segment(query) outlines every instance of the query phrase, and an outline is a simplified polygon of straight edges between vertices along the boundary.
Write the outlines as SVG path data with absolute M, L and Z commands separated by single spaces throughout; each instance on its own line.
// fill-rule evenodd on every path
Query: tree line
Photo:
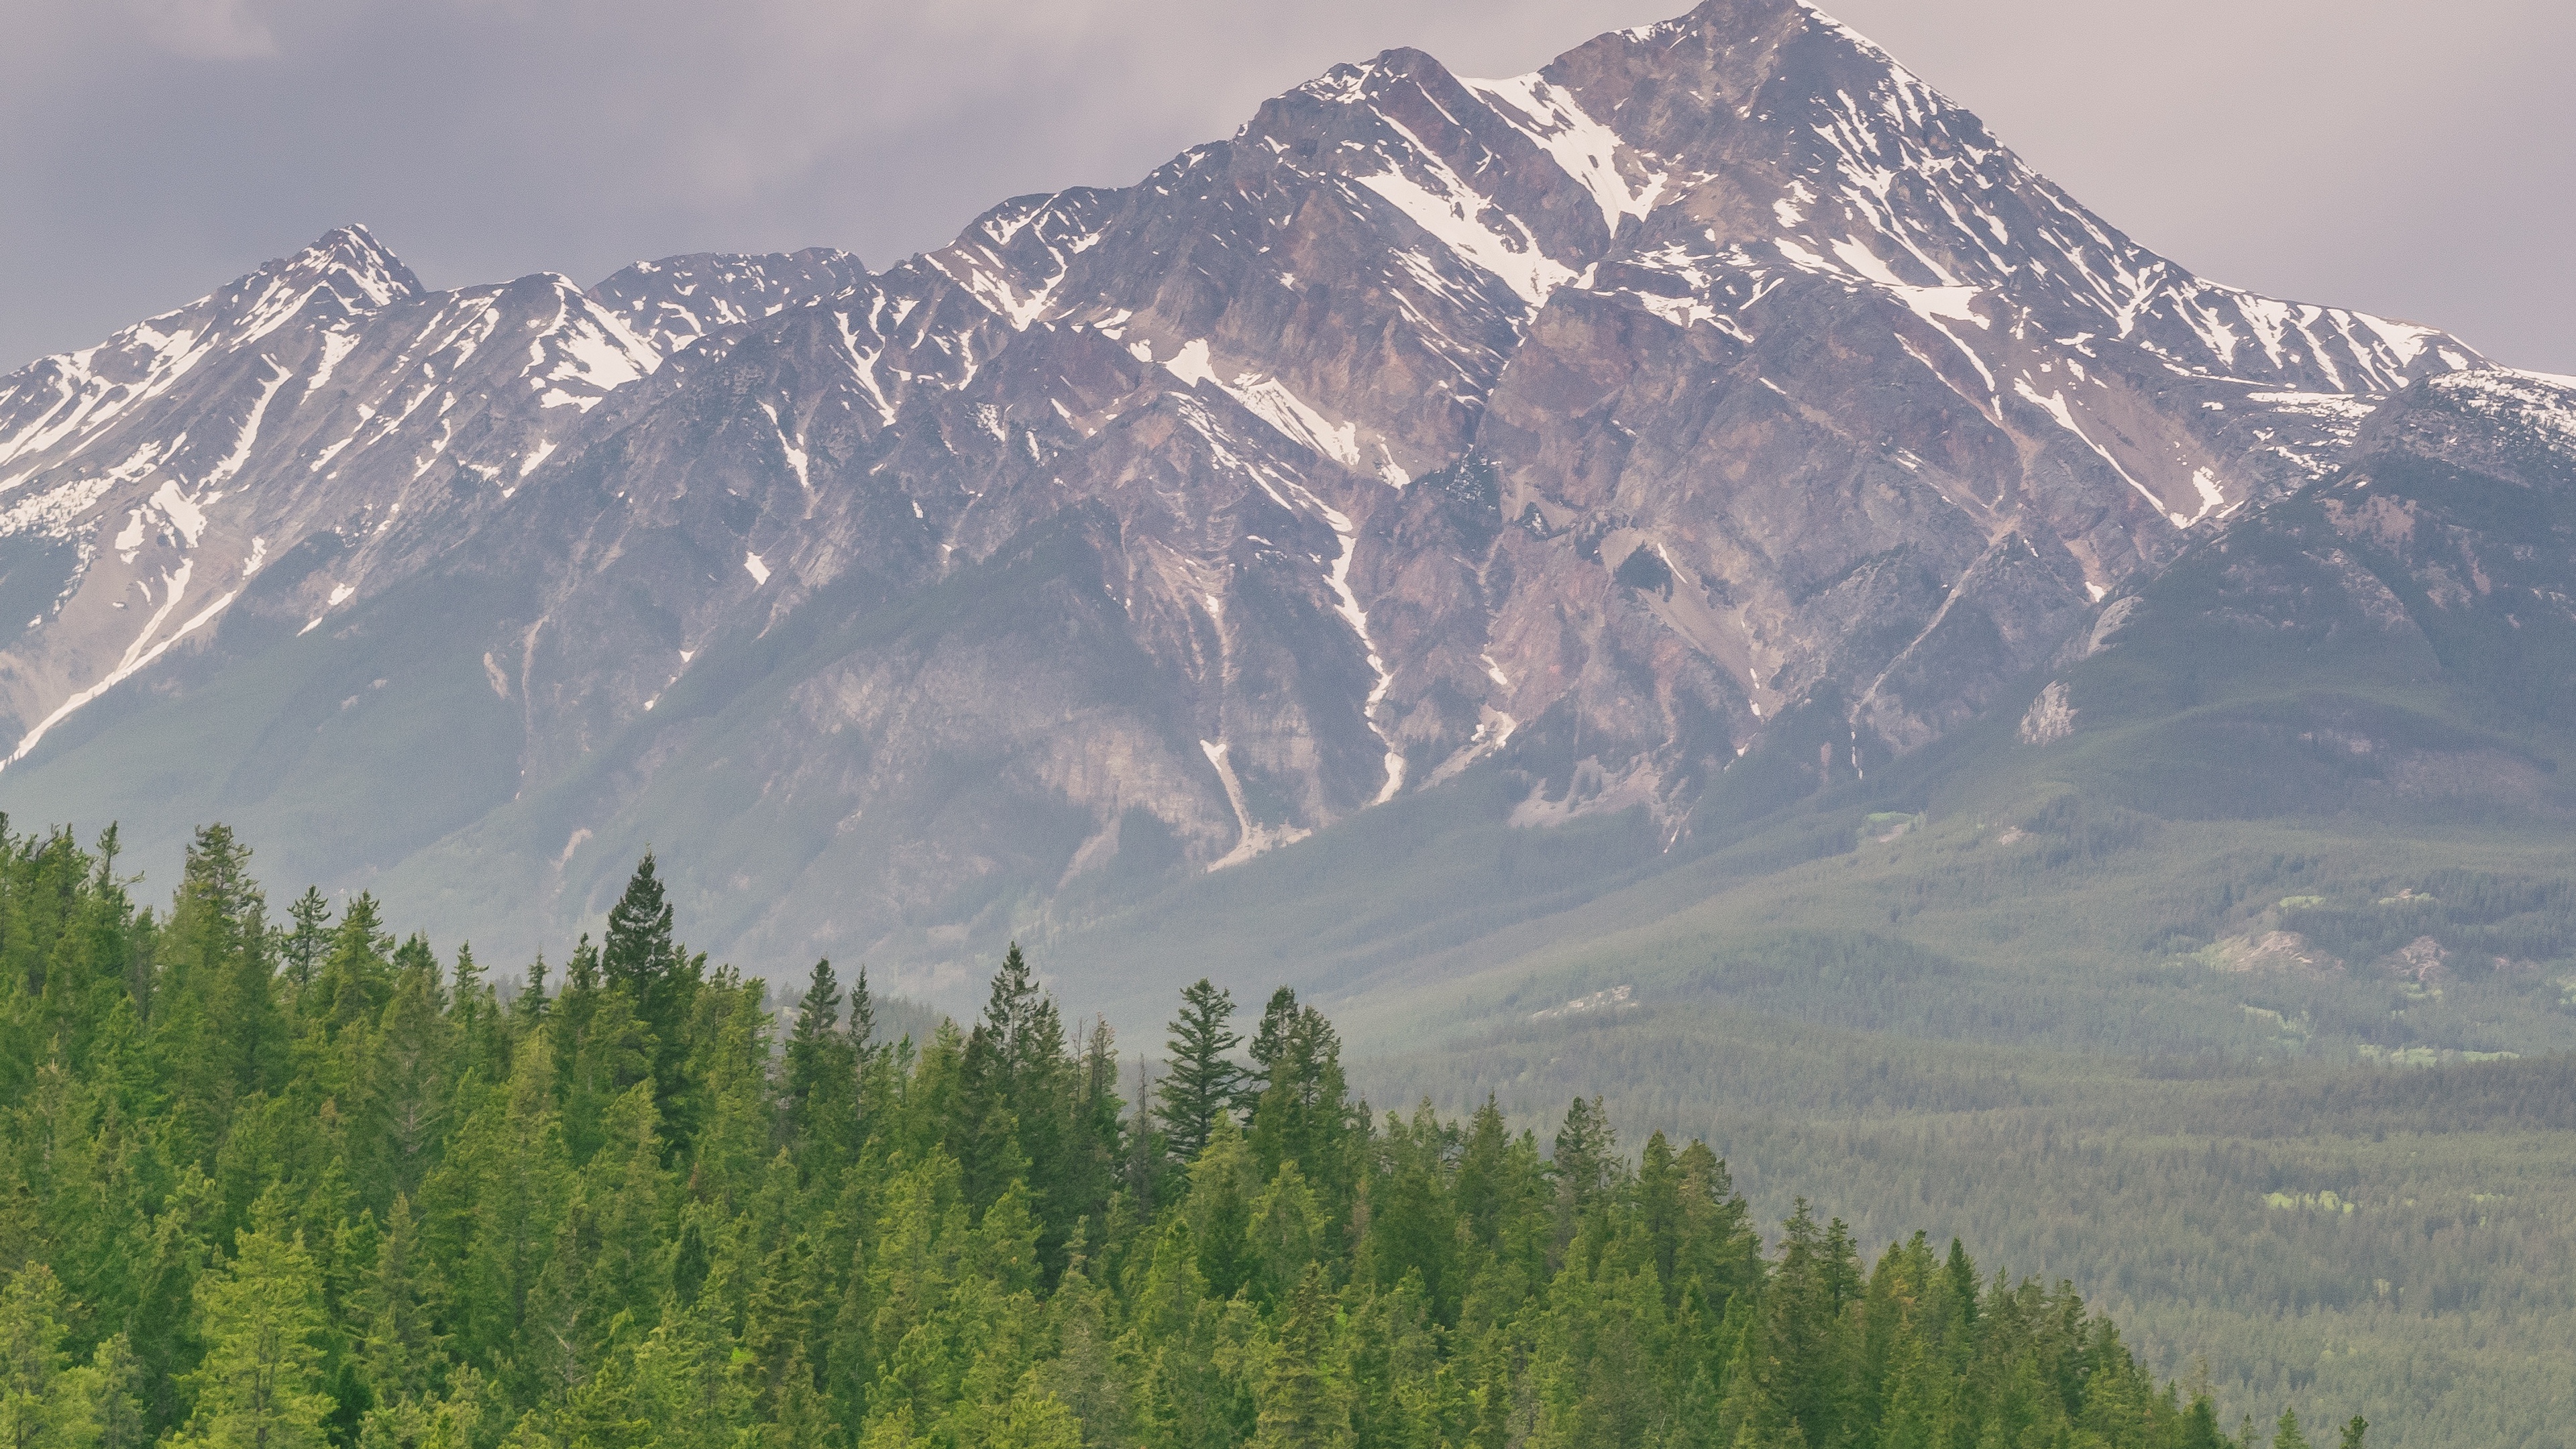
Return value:
M 0 1449 L 201 1445 L 237 1449 L 964 1449 L 1653 1446 L 1663 1449 L 2252 1449 L 2254 1425 L 2224 1434 L 2208 1398 L 2159 1385 L 2070 1287 L 1982 1277 L 1963 1247 L 1910 1238 L 1867 1259 L 1844 1227 L 1799 1205 L 1769 1249 L 1710 1148 L 1655 1135 L 1623 1154 L 1599 1100 L 1574 1099 L 1547 1147 L 1489 1102 L 1465 1120 L 1373 1112 L 1348 1090 L 1332 1023 L 1283 987 L 1242 1032 L 1230 996 L 1203 979 L 1183 993 L 1156 1081 L 1141 1061 L 1126 1075 L 1107 1024 L 1069 1027 L 1015 946 L 973 1023 L 882 1042 L 866 977 L 819 961 L 793 1006 L 772 1013 L 763 985 L 684 947 L 649 853 L 593 941 L 496 984 L 464 945 L 444 961 L 419 934 L 397 941 L 368 894 L 335 906 L 310 888 L 273 920 L 241 843 L 219 825 L 198 832 L 166 910 L 136 905 L 110 830 L 88 851 L 67 831 L 16 836 L 0 829 Z M 2268 1443 L 2307 1449 L 2306 1432 L 2285 1413 Z

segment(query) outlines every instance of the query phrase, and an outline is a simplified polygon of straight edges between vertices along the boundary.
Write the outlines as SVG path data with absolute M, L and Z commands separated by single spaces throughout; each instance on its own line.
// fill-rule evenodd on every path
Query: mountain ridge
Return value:
M 1130 186 L 1021 196 L 882 273 L 836 251 L 641 262 L 586 290 L 558 277 L 432 295 L 411 279 L 355 320 L 317 310 L 290 359 L 261 332 L 226 355 L 244 378 L 209 400 L 241 462 L 110 477 L 94 459 L 162 436 L 111 417 L 66 445 L 35 366 L 0 383 L 0 454 L 32 523 L 0 541 L 0 601 L 53 600 L 51 621 L 0 653 L 0 686 L 20 726 L 0 805 L 131 819 L 137 845 L 164 850 L 193 817 L 314 822 L 326 779 L 390 770 L 413 822 L 351 829 L 287 864 L 343 886 L 378 882 L 558 941 L 646 841 L 691 832 L 727 842 L 675 888 L 722 926 L 713 944 L 780 970 L 823 950 L 933 963 L 1295 840 L 1485 766 L 1528 780 L 1524 827 L 1643 808 L 1667 848 L 1689 837 L 1745 759 L 1792 791 L 1832 788 L 1936 743 L 2002 702 L 2131 582 L 2167 568 L 2194 535 L 2330 474 L 2379 400 L 2422 376 L 2484 365 L 2446 333 L 2219 287 L 2143 250 L 2077 205 L 1877 48 L 1804 5 L 1712 0 L 1683 18 L 1597 38 L 1524 77 L 1462 80 L 1417 50 L 1335 68 Z M 166 768 L 194 719 L 234 721 L 186 779 Z M 396 744 L 443 717 L 476 751 Z M 304 776 L 317 803 L 286 809 L 277 782 Z

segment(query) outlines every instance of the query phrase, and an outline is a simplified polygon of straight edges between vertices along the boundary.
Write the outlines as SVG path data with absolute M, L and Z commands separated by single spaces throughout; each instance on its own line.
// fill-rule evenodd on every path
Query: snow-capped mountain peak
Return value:
M 632 332 L 666 356 L 723 327 L 768 316 L 783 308 L 845 293 L 870 275 L 857 256 L 837 249 L 816 247 L 790 253 L 755 255 L 698 253 L 632 263 L 589 289 L 589 297 L 619 317 Z
M 1101 881 L 1231 866 L 1375 805 L 1497 763 L 1528 781 L 1522 824 L 1639 806 L 1675 839 L 1739 757 L 1796 746 L 1779 779 L 1844 779 L 1973 721 L 2121 592 L 2237 517 L 2331 474 L 2393 391 L 2481 362 L 2446 333 L 2222 287 L 2144 249 L 2033 171 L 1971 116 L 1856 34 L 1796 0 L 1713 0 L 1670 22 L 1597 37 L 1525 76 L 1467 79 L 1413 49 L 1333 68 L 1131 184 L 1007 199 L 938 248 L 875 273 L 833 251 L 641 261 L 585 290 L 556 275 L 432 293 L 355 228 L 108 343 L 0 380 L 0 609 L 33 620 L 0 655 L 0 702 L 21 721 L 11 791 L 61 756 L 145 747 L 69 740 L 60 724 L 178 648 L 218 684 L 247 659 L 368 677 L 229 707 L 278 715 L 260 747 L 296 757 L 428 716 L 480 744 L 443 764 L 406 830 L 345 853 L 473 897 L 558 882 L 562 912 L 659 827 L 718 842 L 700 885 L 760 950 L 846 952 L 1077 898 Z
M 347 226 L 186 306 L 133 325 L 96 347 L 41 360 L 0 382 L 0 594 L 27 622 L 0 661 L 0 690 L 23 724 L 11 758 L 24 757 L 63 719 L 217 621 L 266 570 L 291 559 L 299 580 L 268 574 L 265 605 L 309 629 L 441 552 L 566 444 L 585 415 L 701 332 L 845 287 L 856 264 L 843 254 L 675 259 L 655 275 L 705 273 L 686 284 L 699 310 L 642 315 L 649 287 L 597 298 L 558 274 L 434 293 L 363 227 Z

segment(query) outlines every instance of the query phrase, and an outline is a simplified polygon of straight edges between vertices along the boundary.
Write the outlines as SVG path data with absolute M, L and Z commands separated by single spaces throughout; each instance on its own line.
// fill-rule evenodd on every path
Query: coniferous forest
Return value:
M 1064 1022 L 1015 947 L 974 1023 L 885 1042 L 863 974 L 818 963 L 794 1002 L 683 947 L 648 855 L 594 942 L 494 981 L 469 950 L 395 938 L 368 895 L 335 906 L 312 890 L 273 912 L 228 830 L 201 830 L 166 910 L 140 904 L 117 872 L 115 841 L 0 834 L 0 1446 L 129 1449 L 161 1442 L 279 1449 L 1040 1446 L 1798 1446 L 1813 1449 L 2309 1446 L 2295 1418 L 2223 1432 L 2208 1398 L 2156 1383 L 2071 1288 L 1983 1275 L 1962 1244 L 1910 1239 L 1869 1257 L 1837 1220 L 1756 1224 L 1705 1144 L 1617 1143 L 1599 1101 L 1574 1099 L 1550 1139 L 1511 1130 L 1491 1103 L 1465 1121 L 1373 1112 L 1348 1091 L 1331 1023 L 1283 988 L 1255 1014 L 1203 980 L 1183 994 L 1155 1060 L 1124 1067 L 1107 1025 Z M 2358 1449 L 2359 1419 L 2314 1441 Z

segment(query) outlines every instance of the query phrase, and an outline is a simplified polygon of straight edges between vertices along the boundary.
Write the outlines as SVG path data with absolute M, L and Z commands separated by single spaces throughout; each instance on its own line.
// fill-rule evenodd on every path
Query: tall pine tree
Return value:
M 1204 977 L 1184 990 L 1181 1012 L 1168 1026 L 1166 1072 L 1158 1092 L 1158 1116 L 1169 1151 L 1182 1162 L 1194 1160 L 1209 1142 L 1218 1118 L 1231 1113 L 1239 1099 L 1243 1070 L 1230 1056 L 1243 1039 L 1228 1027 L 1234 1010 L 1231 996 Z

